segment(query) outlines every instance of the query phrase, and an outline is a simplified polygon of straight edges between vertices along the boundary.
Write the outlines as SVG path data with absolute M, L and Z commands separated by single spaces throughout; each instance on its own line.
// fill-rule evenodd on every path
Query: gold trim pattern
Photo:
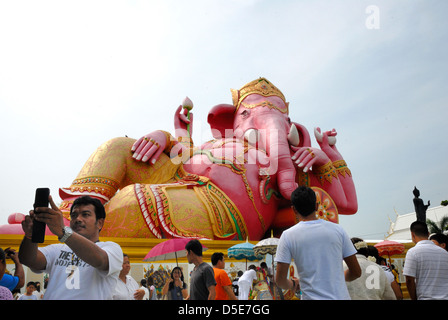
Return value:
M 79 179 L 74 180 L 69 188 L 68 188 L 72 193 L 79 192 L 83 193 L 84 192 L 101 194 L 108 199 L 111 199 L 116 192 L 119 188 L 119 183 L 111 179 L 98 176 L 89 176 L 91 177 L 86 177 Z
M 349 177 L 350 175 L 351 177 L 351 171 L 348 167 L 345 161 L 345 160 L 341 159 L 343 160 L 338 160 L 333 162 L 333 166 L 335 167 L 337 173 L 343 176 L 345 178 L 347 173 Z
M 241 105 L 248 109 L 251 109 L 257 107 L 267 107 L 271 109 L 275 109 L 281 112 L 281 113 L 288 114 L 289 111 L 288 110 L 289 103 L 286 103 L 284 107 L 280 107 L 276 105 L 271 102 L 267 101 L 263 101 L 263 102 L 257 104 L 253 104 L 241 103 Z
M 329 183 L 333 183 L 332 182 L 333 177 L 337 179 L 338 177 L 336 170 L 332 162 L 330 161 L 324 165 L 317 168 L 316 176 L 323 186 L 325 180 L 329 182 Z
M 260 78 L 252 81 L 243 86 L 240 90 L 231 89 L 233 104 L 238 109 L 241 103 L 248 95 L 253 94 L 259 94 L 266 97 L 271 96 L 277 96 L 281 98 L 285 103 L 285 105 L 288 105 L 282 92 L 270 82 L 266 78 L 260 77 Z

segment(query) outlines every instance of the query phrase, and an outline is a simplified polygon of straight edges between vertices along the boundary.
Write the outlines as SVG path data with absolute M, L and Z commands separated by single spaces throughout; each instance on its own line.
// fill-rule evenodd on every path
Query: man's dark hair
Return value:
M 298 213 L 303 216 L 306 217 L 315 212 L 316 208 L 316 197 L 315 193 L 311 188 L 303 186 L 299 186 L 297 189 L 292 192 L 291 196 L 291 200 L 292 204 Z
M 429 240 L 435 240 L 439 243 L 442 244 L 443 242 L 446 246 L 446 250 L 448 251 L 448 236 L 442 233 L 434 233 L 436 234 L 432 234 L 429 238 Z
M 224 259 L 224 254 L 221 252 L 216 252 L 214 253 L 213 253 L 211 257 L 211 261 L 213 266 L 217 265 L 217 264 L 219 261 Z
M 81 196 L 74 200 L 70 210 L 70 214 L 71 214 L 74 207 L 78 205 L 87 205 L 92 204 L 95 208 L 96 219 L 103 219 L 106 217 L 106 213 L 103 205 L 99 199 L 93 198 L 89 196 Z
M 198 256 L 202 256 L 202 246 L 198 239 L 192 239 L 186 244 L 185 248 L 187 251 L 191 251 Z
M 416 236 L 421 237 L 429 237 L 429 233 L 427 225 L 424 222 L 420 221 L 416 221 L 412 223 L 410 227 L 410 231 L 414 233 Z

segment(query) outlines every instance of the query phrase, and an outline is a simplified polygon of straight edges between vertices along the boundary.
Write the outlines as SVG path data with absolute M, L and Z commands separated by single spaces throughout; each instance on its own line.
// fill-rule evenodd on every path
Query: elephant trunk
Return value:
M 290 148 L 286 132 L 278 131 L 271 131 L 268 147 L 268 152 L 270 160 L 270 174 L 276 174 L 279 191 L 285 199 L 290 199 L 292 193 L 299 185 L 295 182 L 296 172 L 293 161 L 291 159 Z

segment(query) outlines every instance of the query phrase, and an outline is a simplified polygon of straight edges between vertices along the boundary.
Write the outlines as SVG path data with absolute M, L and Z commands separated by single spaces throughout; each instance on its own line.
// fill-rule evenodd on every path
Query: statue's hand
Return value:
M 193 127 L 192 129 L 193 117 L 193 113 L 192 113 L 186 108 L 184 108 L 181 104 L 176 111 L 175 115 L 174 116 L 174 120 L 175 134 L 176 138 L 183 137 L 191 137 L 192 135 Z
M 320 128 L 316 127 L 314 131 L 315 136 L 318 143 L 322 151 L 333 161 L 339 160 L 343 158 L 342 157 L 336 147 L 336 139 L 337 133 L 335 129 L 333 129 L 330 131 L 326 131 L 322 133 L 321 132 Z
M 332 131 L 327 131 L 323 133 L 321 133 L 321 129 L 318 127 L 317 126 L 314 130 L 315 137 L 319 144 L 323 144 L 331 146 L 334 146 L 336 143 L 336 139 L 337 133 L 335 129 L 330 130 Z
M 306 147 L 297 147 L 291 146 L 291 148 L 294 152 L 294 153 L 291 159 L 296 164 L 298 168 L 302 168 L 304 172 L 307 172 L 313 165 L 317 166 L 321 166 L 327 163 L 329 160 L 328 156 L 321 150 L 316 148 Z
M 138 161 L 146 162 L 149 161 L 153 164 L 156 162 L 160 155 L 164 150 L 167 144 L 167 137 L 164 132 L 160 131 L 155 131 L 144 136 L 137 140 L 132 146 L 131 151 L 134 152 L 133 158 Z

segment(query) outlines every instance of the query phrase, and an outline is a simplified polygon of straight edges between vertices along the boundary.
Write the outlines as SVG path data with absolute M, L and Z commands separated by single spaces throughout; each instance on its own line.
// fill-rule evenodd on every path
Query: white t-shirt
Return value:
M 395 279 L 394 275 L 390 269 L 386 266 L 385 265 L 381 265 L 381 266 L 387 277 L 390 283 L 391 283 L 396 280 Z
M 277 249 L 275 261 L 290 264 L 293 258 L 297 269 L 303 300 L 339 300 L 350 299 L 345 280 L 343 268 L 343 259 L 349 256 L 356 254 L 357 252 L 347 234 L 340 225 L 320 219 L 309 221 L 302 221 L 282 233 Z
M 142 286 L 141 285 L 139 289 L 141 289 L 145 291 L 145 293 L 143 299 L 144 300 L 149 300 L 149 289 L 146 287 Z
M 118 279 L 117 284 L 115 291 L 113 295 L 113 300 L 135 300 L 134 297 L 136 290 L 140 289 L 138 284 L 130 275 L 126 275 L 126 283 L 125 283 L 120 279 Z
M 117 244 L 113 242 L 98 242 L 95 244 L 107 252 L 109 263 L 109 271 L 101 271 L 91 266 L 76 256 L 71 249 L 65 244 L 55 244 L 39 248 L 46 258 L 47 262 L 46 268 L 37 272 L 45 272 L 49 274 L 49 279 L 47 288 L 44 295 L 44 300 L 106 300 L 111 299 L 116 287 L 119 273 L 122 269 L 123 257 L 123 253 L 121 247 Z
M 257 280 L 257 275 L 255 270 L 251 269 L 245 271 L 241 277 L 239 278 L 239 282 L 246 281 L 252 284 L 254 280 Z
M 424 240 L 418 242 L 413 248 L 409 249 L 406 255 L 403 271 L 403 275 L 414 277 L 416 281 L 416 292 L 418 300 L 428 300 L 432 299 L 441 300 L 448 300 L 448 252 L 435 244 L 430 240 Z

